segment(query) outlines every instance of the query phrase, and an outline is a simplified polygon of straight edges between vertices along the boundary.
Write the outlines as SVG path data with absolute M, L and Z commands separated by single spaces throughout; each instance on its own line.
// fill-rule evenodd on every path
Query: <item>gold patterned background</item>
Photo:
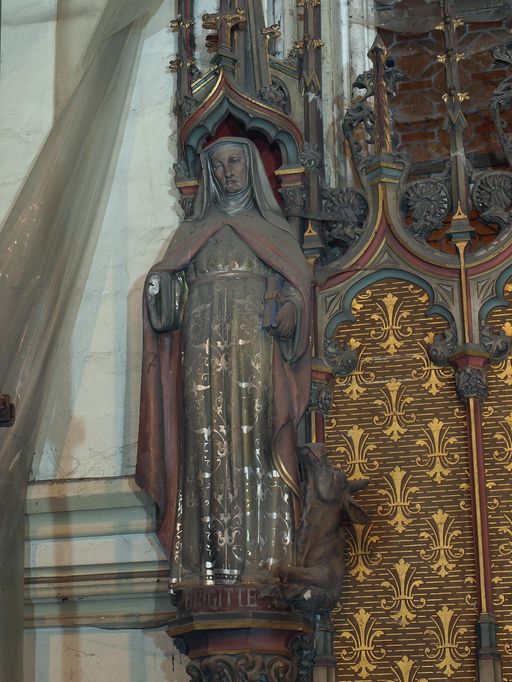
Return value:
M 358 369 L 349 376 L 337 378 L 332 411 L 327 419 L 326 442 L 333 461 L 343 467 L 351 478 L 369 478 L 369 487 L 356 497 L 372 519 L 368 526 L 356 526 L 349 534 L 349 563 L 341 605 L 335 614 L 335 645 L 340 681 L 419 682 L 442 680 L 474 681 L 476 677 L 475 640 L 476 603 L 475 574 L 471 520 L 467 444 L 464 413 L 455 392 L 453 371 L 432 365 L 425 348 L 435 335 L 448 327 L 441 317 L 427 317 L 428 297 L 419 287 L 398 280 L 384 280 L 359 293 L 352 305 L 355 322 L 339 325 L 337 333 L 340 342 L 348 341 L 359 353 Z
M 502 669 L 504 682 L 512 682 L 512 356 L 500 363 L 492 365 L 488 373 L 489 385 L 489 397 L 485 404 L 484 417 L 484 442 L 488 499 L 490 546 L 492 561 L 493 588 L 496 614 L 499 630 L 499 646 L 502 656 Z M 512 336 L 512 308 L 497 308 L 490 313 L 488 321 L 496 331 L 501 330 Z M 508 283 L 505 289 L 505 296 L 510 306 L 512 302 L 512 284 Z

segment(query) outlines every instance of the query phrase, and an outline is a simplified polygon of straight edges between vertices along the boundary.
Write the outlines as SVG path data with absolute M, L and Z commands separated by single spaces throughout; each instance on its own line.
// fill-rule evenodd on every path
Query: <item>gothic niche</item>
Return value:
M 188 668 L 192 680 L 235 680 L 254 672 L 263 680 L 294 680 L 302 663 L 289 643 L 301 635 L 313 635 L 318 614 L 325 620 L 342 592 L 345 544 L 343 523 L 366 523 L 367 517 L 352 497 L 367 481 L 352 482 L 329 462 L 325 445 L 298 446 L 297 426 L 307 410 L 311 377 L 310 306 L 311 273 L 292 226 L 284 217 L 270 187 L 259 152 L 249 139 L 221 136 L 200 152 L 201 176 L 192 215 L 182 222 L 162 260 L 150 269 L 144 291 L 144 342 L 137 471 L 136 480 L 156 501 L 159 514 L 158 535 L 170 561 L 170 584 L 179 616 L 169 627 L 169 634 L 182 638 L 182 647 L 194 661 Z M 253 633 L 254 656 L 217 655 L 218 629 L 234 610 L 247 618 L 248 611 L 260 635 Z M 216 628 L 204 626 L 204 614 L 216 612 Z M 316 410 L 328 411 L 328 400 L 319 394 Z M 241 636 L 235 620 L 227 627 L 235 638 Z M 272 638 L 272 651 L 279 654 L 269 658 L 267 638 Z M 208 638 L 208 656 L 198 631 Z M 281 640 L 275 640 L 278 621 Z

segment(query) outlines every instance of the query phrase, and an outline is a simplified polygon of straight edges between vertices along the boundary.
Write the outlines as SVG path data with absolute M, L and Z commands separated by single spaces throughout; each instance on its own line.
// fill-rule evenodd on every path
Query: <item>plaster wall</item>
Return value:
M 163 253 L 180 220 L 181 212 L 172 183 L 176 139 L 172 109 L 175 75 L 167 71 L 167 64 L 176 49 L 175 35 L 167 29 L 172 9 L 166 1 L 148 22 L 143 31 L 138 62 L 134 71 L 120 151 L 91 269 L 84 293 L 70 291 L 70 296 L 81 296 L 78 315 L 67 323 L 72 327 L 71 343 L 58 349 L 58 363 L 49 397 L 45 405 L 34 457 L 33 476 L 34 480 L 128 475 L 134 472 L 137 439 L 141 341 L 141 292 L 146 271 Z M 365 66 L 364 57 L 371 35 L 367 0 L 351 0 L 349 4 L 328 3 L 323 9 L 326 20 L 324 119 L 327 135 L 334 142 L 326 148 L 340 149 L 339 129 L 347 95 L 346 81 Z M 283 41 L 289 42 L 292 25 L 284 19 L 292 15 L 292 1 L 266 3 L 268 20 L 283 19 Z M 338 160 L 343 156 L 335 153 L 327 158 L 328 177 L 333 183 L 346 172 Z M 203 71 L 208 68 L 209 55 L 198 47 L 198 65 Z M 66 88 L 60 68 L 60 103 Z M 340 31 L 345 31 L 348 47 L 340 47 Z M 209 0 L 200 13 L 216 8 L 214 0 Z M 57 45 L 57 52 L 65 53 L 61 40 Z M 69 21 L 69 13 L 61 13 L 62 21 Z M 94 25 L 94 16 L 87 15 L 90 26 Z M 77 0 L 71 6 L 78 12 Z
M 165 1 L 143 29 L 138 60 L 133 75 L 118 159 L 87 284 L 83 292 L 70 291 L 68 295 L 81 297 L 77 318 L 68 321 L 71 343 L 57 349 L 58 361 L 36 444 L 33 471 L 34 480 L 96 478 L 128 475 L 134 472 L 138 423 L 141 340 L 141 294 L 146 271 L 162 255 L 181 218 L 181 211 L 172 182 L 176 140 L 172 111 L 175 76 L 166 69 L 175 52 L 175 36 L 166 28 L 174 12 L 173 3 Z M 4 70 L 17 59 L 23 65 L 6 72 L 15 96 L 7 118 L 2 114 L 2 127 L 6 121 L 10 126 L 0 137 L 0 204 L 3 208 L 12 201 L 53 122 L 54 92 L 59 110 L 72 87 L 73 73 L 64 73 L 56 54 L 65 55 L 71 44 L 55 38 L 56 0 L 15 2 L 28 9 L 47 7 L 49 19 L 10 27 L 7 10 L 16 0 L 4 0 L 3 54 L 9 53 L 2 66 Z M 163 630 L 111 630 L 83 627 L 27 629 L 25 640 L 25 682 L 104 681 L 123 679 L 132 682 L 180 682 L 187 679 L 179 652 L 173 657 L 172 643 Z M 337 0 L 330 1 L 324 10 L 339 23 L 329 26 L 326 51 L 325 125 L 328 130 L 346 102 L 333 91 L 345 77 L 350 52 L 337 46 L 341 18 Z M 282 18 L 283 31 L 282 50 L 285 55 L 293 43 L 298 14 L 294 0 L 268 1 L 267 14 L 270 20 Z M 13 166 L 12 153 L 3 153 L 10 130 L 17 131 L 19 152 Z M 29 58 L 20 47 L 33 29 L 32 50 L 41 49 Z M 209 55 L 199 49 L 198 64 L 203 71 L 208 66 Z M 215 10 L 215 0 L 199 4 L 201 13 Z M 332 183 L 340 170 L 331 159 Z M 74 554 L 69 560 L 69 570 L 82 559 Z M 36 556 L 29 550 L 28 566 L 33 564 Z M 8 168 L 2 165 L 2 159 L 11 157 Z M 91 562 L 96 551 L 91 540 Z M 20 113 L 28 110 L 26 122 Z M 78 7 L 75 0 L 67 8 Z
M 111 682 L 118 679 L 127 682 L 182 682 L 189 679 L 185 671 L 185 659 L 179 652 L 174 650 L 170 639 L 163 629 L 137 630 L 106 630 L 94 628 L 58 629 L 51 628 L 39 630 L 27 630 L 25 636 L 24 661 L 24 682 Z
M 68 321 L 72 328 L 70 345 L 58 349 L 58 366 L 54 376 L 49 398 L 45 405 L 33 466 L 33 477 L 37 479 L 102 476 L 115 476 L 133 472 L 136 451 L 141 343 L 141 292 L 146 271 L 162 254 L 180 219 L 176 194 L 171 188 L 175 143 L 171 108 L 176 77 L 165 68 L 172 55 L 174 36 L 167 28 L 170 16 L 168 3 L 164 3 L 143 29 L 139 58 L 134 71 L 119 155 L 92 265 L 76 319 Z M 82 294 L 71 291 L 70 296 Z
M 56 25 L 58 0 L 4 0 L 1 4 L 1 15 L 0 100 L 1 104 L 0 127 L 0 226 L 4 221 L 30 167 L 43 144 L 52 125 L 54 112 L 54 92 Z

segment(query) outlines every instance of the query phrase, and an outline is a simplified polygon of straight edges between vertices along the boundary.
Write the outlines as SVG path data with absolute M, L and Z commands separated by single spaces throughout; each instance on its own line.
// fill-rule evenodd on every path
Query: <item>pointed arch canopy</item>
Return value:
M 283 112 L 238 91 L 221 70 L 213 89 L 195 112 L 184 123 L 179 134 L 179 144 L 192 176 L 196 178 L 199 174 L 198 154 L 206 137 L 213 135 L 220 124 L 230 115 L 241 122 L 246 132 L 256 131 L 262 134 L 270 144 L 276 143 L 280 150 L 284 167 L 300 166 L 299 154 L 303 147 L 304 139 L 299 127 Z

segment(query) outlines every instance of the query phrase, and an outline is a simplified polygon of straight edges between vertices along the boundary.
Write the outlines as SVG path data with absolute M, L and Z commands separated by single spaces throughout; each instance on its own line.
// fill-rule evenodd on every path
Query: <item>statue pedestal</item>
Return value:
M 294 682 L 311 680 L 313 667 L 315 618 L 309 613 L 289 607 L 280 599 L 267 595 L 273 589 L 268 585 L 247 584 L 232 586 L 203 586 L 178 589 L 174 592 L 178 615 L 168 626 L 167 632 L 174 640 L 177 647 L 192 660 L 187 671 L 193 681 L 233 682 L 247 680 L 261 680 L 267 682 Z

